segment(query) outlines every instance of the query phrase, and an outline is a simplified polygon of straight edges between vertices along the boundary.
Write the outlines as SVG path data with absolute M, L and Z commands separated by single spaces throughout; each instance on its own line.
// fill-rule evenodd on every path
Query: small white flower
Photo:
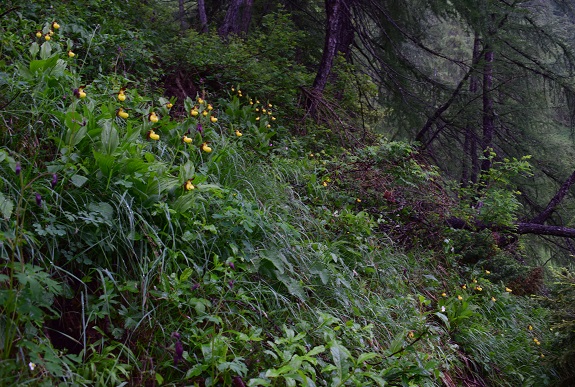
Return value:
M 451 243 L 450 242 L 450 239 L 444 239 L 444 243 L 447 244 Z
M 445 312 L 446 310 L 445 306 L 442 306 L 441 308 L 441 312 Z
M 28 365 L 30 369 L 31 370 L 33 371 L 35 369 L 36 365 L 35 363 L 31 362 L 30 361 Z

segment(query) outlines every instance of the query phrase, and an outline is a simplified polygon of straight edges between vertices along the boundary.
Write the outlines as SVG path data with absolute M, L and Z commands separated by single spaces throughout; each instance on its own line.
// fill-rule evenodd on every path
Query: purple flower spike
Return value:
M 198 122 L 196 130 L 201 134 L 203 133 L 203 128 L 201 124 L 199 123 Z
M 40 194 L 39 193 L 35 193 L 35 199 L 38 206 L 42 206 L 42 198 Z
M 57 174 L 54 173 L 52 176 L 51 185 L 52 189 L 54 189 L 58 182 L 58 178 Z
M 21 164 L 18 162 L 17 162 L 15 167 L 15 171 L 16 175 L 19 175 L 21 172 Z
M 235 270 L 235 264 L 233 262 L 229 262 L 229 267 L 233 270 Z

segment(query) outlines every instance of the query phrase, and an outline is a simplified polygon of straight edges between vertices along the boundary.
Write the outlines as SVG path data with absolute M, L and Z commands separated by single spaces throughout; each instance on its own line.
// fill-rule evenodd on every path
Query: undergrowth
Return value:
M 289 115 L 295 111 L 294 90 L 287 87 L 278 101 L 267 98 L 271 91 L 261 86 L 278 73 L 254 80 L 263 67 L 245 68 L 234 85 L 220 84 L 212 91 L 208 78 L 195 95 L 179 98 L 155 94 L 126 74 L 86 69 L 86 57 L 97 54 L 74 25 L 50 18 L 40 21 L 20 16 L 3 25 L 3 31 L 26 27 L 26 32 L 9 35 L 5 51 L 11 59 L 0 64 L 2 131 L 0 186 L 0 382 L 7 385 L 159 385 L 338 386 L 545 385 L 555 378 L 553 332 L 549 330 L 550 313 L 537 300 L 514 295 L 509 280 L 490 259 L 514 260 L 487 237 L 485 255 L 470 263 L 463 260 L 479 232 L 449 230 L 442 222 L 459 202 L 445 187 L 437 170 L 425 164 L 412 145 L 380 139 L 367 147 L 353 150 L 290 135 Z M 289 35 L 270 49 L 289 56 L 299 37 Z M 508 222 L 514 212 L 497 203 L 498 219 Z M 198 59 L 206 57 L 206 72 L 218 56 L 205 48 Z M 212 35 L 211 49 L 221 52 L 229 47 Z M 274 19 L 287 23 L 282 13 L 264 26 L 272 29 Z M 95 31 L 94 42 L 106 41 Z M 515 203 L 511 194 L 501 199 Z

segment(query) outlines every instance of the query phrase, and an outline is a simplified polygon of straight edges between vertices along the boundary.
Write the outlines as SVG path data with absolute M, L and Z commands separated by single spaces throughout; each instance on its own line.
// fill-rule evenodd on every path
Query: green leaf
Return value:
M 11 216 L 14 208 L 14 202 L 8 198 L 6 198 L 0 191 L 0 212 L 4 218 L 4 219 L 8 220 Z
M 433 314 L 435 315 L 441 319 L 444 323 L 446 325 L 447 329 L 450 329 L 450 325 L 448 317 L 444 314 L 439 312 L 437 312 Z
M 81 188 L 88 180 L 88 178 L 77 174 L 71 177 L 71 181 L 76 187 Z
M 92 212 L 94 212 L 100 214 L 105 220 L 109 221 L 113 219 L 114 217 L 114 210 L 112 206 L 108 203 L 104 202 L 100 202 L 98 203 L 91 203 L 88 205 L 88 209 Z
M 50 57 L 52 50 L 50 42 L 46 41 L 41 45 L 40 52 L 40 58 L 42 59 L 46 59 Z
M 313 348 L 305 355 L 308 356 L 314 356 L 325 351 L 325 346 L 321 345 L 320 345 Z
M 31 46 L 30 47 L 29 51 L 33 59 L 37 55 L 40 49 L 39 45 L 37 42 L 33 42 Z
M 117 148 L 119 144 L 119 137 L 117 129 L 113 126 L 111 120 L 102 120 L 103 128 L 101 134 L 102 149 L 105 154 L 111 155 Z
M 188 268 L 185 269 L 180 276 L 180 277 L 179 281 L 182 282 L 186 281 L 193 273 L 193 269 L 188 267 Z
M 380 355 L 374 352 L 370 352 L 366 353 L 362 353 L 357 359 L 357 363 L 360 364 L 364 362 L 375 358 L 380 356 Z

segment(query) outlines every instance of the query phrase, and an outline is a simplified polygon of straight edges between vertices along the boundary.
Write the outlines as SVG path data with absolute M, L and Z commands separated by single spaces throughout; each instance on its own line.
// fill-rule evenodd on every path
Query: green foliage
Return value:
M 132 21 L 136 12 L 112 2 L 85 2 L 90 6 L 83 18 L 108 24 L 92 31 L 71 13 L 58 19 L 62 27 L 46 41 L 53 19 L 13 19 L 1 28 L 27 28 L 26 40 L 13 31 L 6 38 L 10 61 L 0 63 L 2 116 L 13 126 L 2 132 L 0 183 L 0 378 L 8 383 L 99 385 L 150 384 L 231 385 L 239 378 L 250 386 L 309 385 L 359 386 L 372 385 L 439 385 L 465 368 L 468 357 L 492 384 L 545 383 L 551 371 L 540 364 L 539 348 L 549 345 L 543 332 L 547 313 L 514 299 L 503 286 L 476 272 L 461 274 L 448 243 L 437 243 L 440 225 L 415 227 L 411 220 L 427 216 L 430 224 L 442 217 L 438 170 L 422 163 L 412 144 L 381 140 L 376 145 L 354 150 L 337 148 L 324 136 L 312 132 L 308 138 L 290 137 L 285 127 L 292 124 L 298 86 L 309 84 L 311 74 L 293 61 L 300 36 L 284 12 L 267 16 L 261 32 L 252 37 L 224 42 L 214 35 L 191 33 L 160 56 L 164 64 L 191 66 L 203 79 L 195 95 L 179 100 L 150 93 L 146 82 L 135 82 L 135 74 L 150 74 L 147 38 L 118 53 L 105 50 L 139 34 L 102 15 L 107 7 Z M 494 221 L 508 223 L 502 208 L 508 205 L 506 173 L 522 170 L 523 164 L 494 167 L 484 199 L 499 213 Z M 398 235 L 408 236 L 404 251 L 394 239 Z M 109 61 L 123 59 L 126 73 Z M 351 68 L 340 73 L 342 82 L 351 78 Z M 42 26 L 41 38 L 30 39 L 37 27 Z M 350 93 L 344 103 L 353 106 L 354 98 Z M 145 53 L 140 69 L 133 63 Z

